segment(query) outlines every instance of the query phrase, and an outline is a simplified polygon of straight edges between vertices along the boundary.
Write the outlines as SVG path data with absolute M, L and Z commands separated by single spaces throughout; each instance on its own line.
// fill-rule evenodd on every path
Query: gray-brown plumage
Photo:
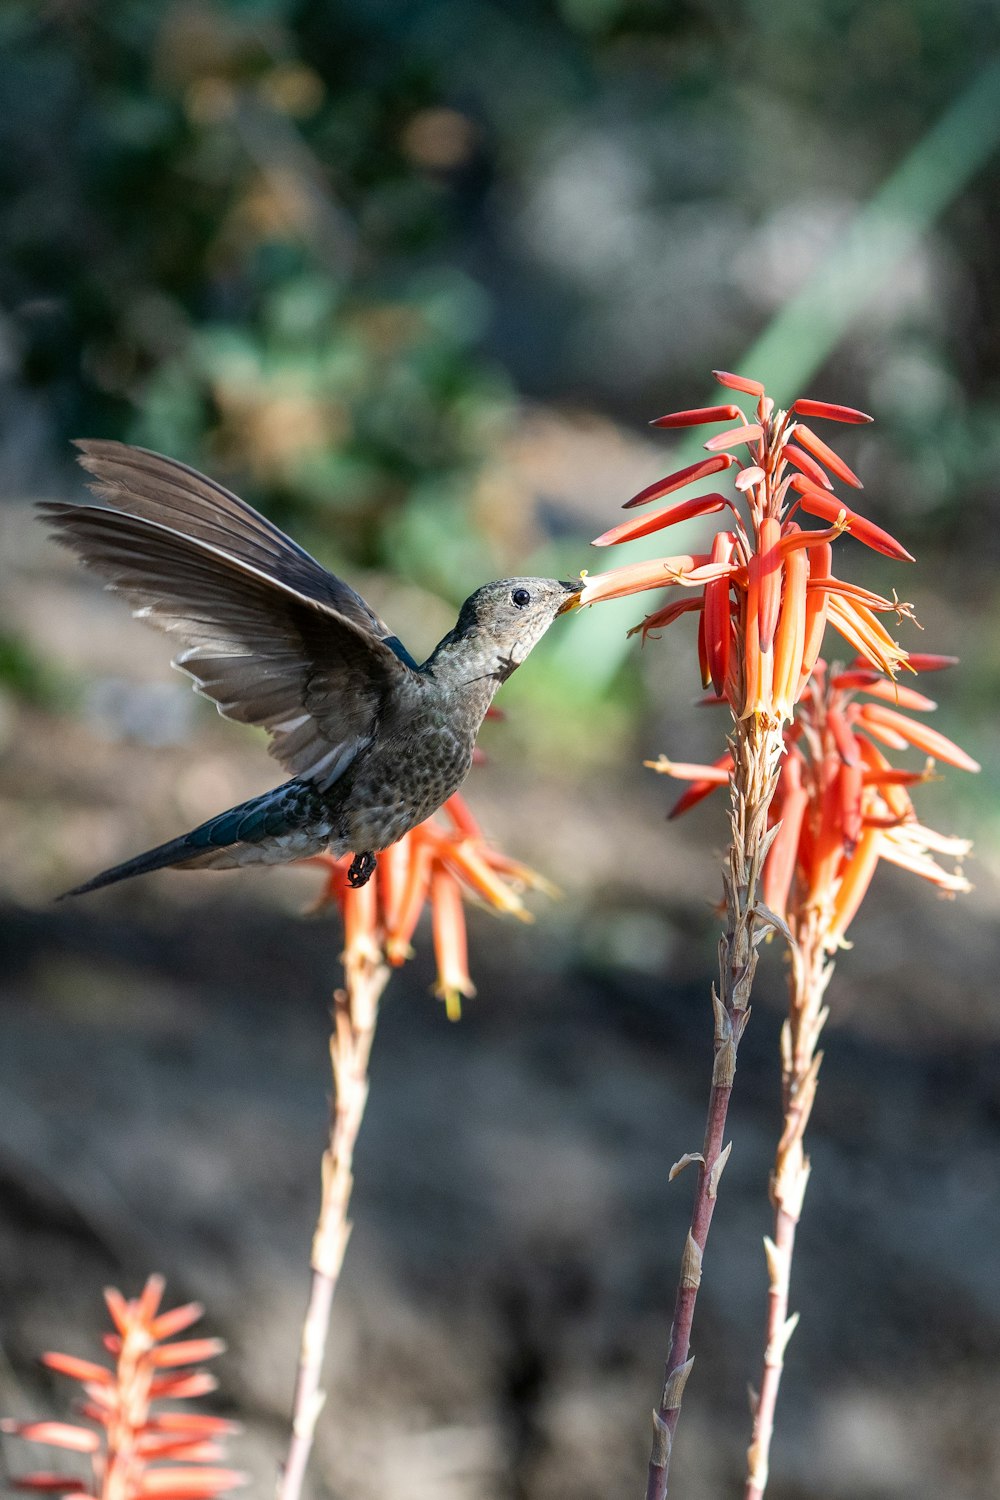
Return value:
M 470 768 L 476 736 L 497 688 L 522 662 L 558 614 L 576 604 L 580 583 L 520 577 L 487 584 L 465 601 L 455 625 L 421 666 L 357 593 L 236 496 L 187 466 L 143 449 L 105 441 L 82 441 L 81 460 L 103 505 L 47 503 L 39 507 L 59 540 L 126 597 L 135 614 L 177 637 L 184 647 L 174 660 L 226 717 L 265 728 L 271 737 L 270 752 L 295 778 L 211 820 L 185 835 L 105 872 L 68 894 L 77 894 L 161 867 L 216 868 L 294 860 L 329 848 L 337 856 L 353 851 L 352 880 L 362 884 L 374 867 L 373 853 L 395 842 L 457 791 Z

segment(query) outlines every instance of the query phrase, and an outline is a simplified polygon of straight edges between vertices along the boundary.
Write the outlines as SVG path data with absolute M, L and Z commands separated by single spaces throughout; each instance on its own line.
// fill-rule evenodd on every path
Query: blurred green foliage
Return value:
M 0 682 L 25 703 L 47 709 L 64 709 L 76 701 L 75 687 L 65 674 L 57 670 L 24 639 L 17 633 L 0 630 Z
M 0 379 L 8 396 L 0 438 L 16 445 L 19 423 L 53 456 L 77 433 L 123 436 L 198 463 L 260 503 L 336 566 L 384 569 L 454 602 L 486 575 L 543 565 L 573 572 L 586 558 L 584 520 L 538 505 L 500 462 L 524 397 L 603 407 L 634 426 L 676 397 L 689 402 L 711 364 L 735 364 L 838 245 L 856 215 L 976 79 L 999 39 L 996 9 L 977 0 L 713 0 L 214 0 L 5 0 L 0 16 Z M 817 392 L 875 408 L 883 420 L 873 466 L 885 519 L 905 510 L 909 543 L 978 539 L 1000 450 L 995 197 L 978 181 L 961 199 L 842 345 Z M 567 712 L 581 689 L 581 652 L 566 650 L 549 671 L 573 680 L 542 696 Z M 988 540 L 976 565 L 993 565 L 996 543 Z
M 16 325 L 10 332 L 25 383 L 45 390 L 58 438 L 75 430 L 119 434 L 244 476 L 279 509 L 319 510 L 343 553 L 365 563 L 383 561 L 393 518 L 415 499 L 452 523 L 456 499 L 505 421 L 511 397 L 506 379 L 474 353 L 485 319 L 483 294 L 470 277 L 424 256 L 440 233 L 448 199 L 432 156 L 456 162 L 471 148 L 471 126 L 459 113 L 432 115 L 436 92 L 425 70 L 401 57 L 393 67 L 357 24 L 279 3 L 212 7 L 131 3 L 64 7 L 8 6 L 2 14 L 4 117 L 17 140 L 4 142 L 3 293 Z M 423 118 L 426 141 L 407 147 L 405 131 Z M 322 73 L 300 57 L 309 45 L 324 61 Z

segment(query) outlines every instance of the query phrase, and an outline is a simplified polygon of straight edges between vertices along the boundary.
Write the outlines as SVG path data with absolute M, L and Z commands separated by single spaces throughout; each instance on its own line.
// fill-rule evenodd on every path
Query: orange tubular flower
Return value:
M 799 398 L 787 412 L 776 409 L 757 380 L 715 371 L 719 384 L 756 401 L 750 419 L 736 403 L 677 412 L 658 419 L 652 425 L 670 429 L 720 422 L 737 423 L 703 444 L 711 456 L 647 487 L 625 504 L 627 509 L 647 503 L 728 468 L 735 468 L 733 500 L 717 492 L 679 502 L 643 520 L 629 521 L 602 534 L 595 545 L 619 545 L 727 506 L 735 519 L 715 537 L 710 553 L 678 555 L 628 565 L 587 578 L 579 603 L 585 605 L 650 589 L 679 586 L 700 590 L 688 610 L 699 610 L 699 657 L 703 675 L 729 702 L 738 718 L 755 716 L 772 725 L 788 722 L 813 670 L 827 621 L 879 672 L 893 676 L 908 660 L 877 615 L 911 616 L 911 606 L 867 592 L 832 576 L 832 545 L 843 532 L 895 560 L 912 560 L 908 551 L 884 530 L 841 501 L 833 492 L 834 479 L 858 489 L 861 483 L 845 462 L 801 418 L 857 424 L 872 420 L 864 413 L 830 403 Z M 640 627 L 644 633 L 675 618 L 669 606 L 653 612 Z M 805 529 L 800 522 L 809 515 L 832 523 L 824 530 Z M 728 449 L 747 450 L 742 459 Z
M 444 1001 L 449 1019 L 459 1019 L 461 998 L 476 994 L 469 976 L 463 898 L 477 901 L 498 912 L 529 923 L 533 919 L 521 896 L 529 887 L 555 895 L 555 890 L 543 878 L 490 846 L 464 800 L 457 793 L 444 804 L 441 813 L 421 824 L 392 847 L 378 853 L 375 873 L 365 886 L 353 891 L 346 879 L 350 855 L 337 860 L 325 854 L 305 862 L 324 865 L 328 879 L 316 907 L 333 903 L 341 908 L 345 930 L 344 965 L 384 960 L 396 968 L 412 956 L 411 940 L 423 910 L 429 904 L 438 974 L 436 992 Z
M 436 991 L 443 1000 L 448 1018 L 454 1020 L 460 1019 L 462 998 L 473 998 L 476 992 L 468 971 L 467 935 L 463 912 L 461 888 L 453 874 L 447 869 L 436 867 L 431 878 L 431 896 L 434 945 L 438 974 Z
M 977 771 L 979 765 L 950 739 L 905 714 L 866 699 L 895 698 L 900 705 L 921 713 L 935 706 L 931 699 L 875 673 L 862 660 L 828 678 L 823 661 L 817 661 L 809 686 L 784 731 L 786 754 L 770 815 L 770 826 L 779 828 L 766 856 L 763 880 L 764 902 L 797 933 L 808 919 L 817 919 L 824 948 L 832 953 L 841 945 L 881 859 L 910 870 L 950 896 L 970 889 L 960 866 L 971 845 L 967 841 L 939 834 L 918 822 L 908 788 L 933 777 L 933 760 L 917 771 L 893 767 L 873 738 L 899 749 L 914 747 L 964 770 Z M 674 763 L 662 757 L 648 765 L 660 772 L 692 783 L 671 815 L 693 806 L 724 780 L 723 761 L 708 766 Z M 920 656 L 925 670 L 948 664 L 954 659 Z M 955 862 L 951 870 L 938 862 L 938 855 Z
M 584 579 L 580 606 L 648 590 L 683 589 L 660 599 L 636 630 L 644 637 L 688 613 L 696 616 L 700 679 L 731 712 L 729 753 L 704 767 L 660 759 L 646 765 L 689 784 L 670 815 L 687 811 L 721 785 L 729 788 L 731 841 L 723 866 L 726 932 L 720 943 L 719 986 L 713 989 L 714 1059 L 707 1123 L 653 1438 L 646 1496 L 664 1500 L 689 1356 L 698 1279 L 726 1153 L 723 1144 L 739 1044 L 749 1013 L 754 948 L 768 927 L 791 937 L 789 1018 L 782 1032 L 782 1079 L 785 1122 L 771 1183 L 777 1228 L 768 1249 L 769 1293 L 765 1360 L 748 1459 L 746 1500 L 762 1500 L 783 1348 L 795 1322 L 788 1320 L 788 1270 L 809 1167 L 801 1146 L 820 1064 L 816 1044 L 826 1015 L 822 1000 L 838 950 L 880 861 L 898 864 L 952 894 L 969 888 L 960 869 L 967 842 L 940 836 L 917 821 L 909 789 L 931 775 L 930 761 L 919 771 L 895 768 L 884 751 L 914 751 L 971 771 L 977 764 L 942 734 L 909 717 L 932 709 L 932 700 L 894 681 L 901 667 L 915 673 L 947 664 L 943 658 L 906 654 L 880 617 L 912 618 L 912 606 L 834 575 L 833 552 L 844 533 L 895 562 L 913 560 L 902 544 L 835 493 L 836 483 L 860 490 L 860 479 L 809 423 L 820 420 L 862 425 L 872 419 L 852 408 L 801 398 L 779 411 L 758 380 L 716 371 L 718 383 L 744 401 L 675 412 L 652 424 L 667 429 L 722 424 L 723 430 L 703 443 L 708 457 L 646 487 L 624 507 L 641 506 L 731 468 L 732 494 L 701 494 L 616 526 L 596 539 L 599 546 L 631 543 L 690 519 L 728 510 L 708 550 L 636 562 Z M 848 670 L 829 678 L 820 654 L 828 624 L 859 654 Z
M 795 1324 L 788 1316 L 790 1261 L 810 1168 L 802 1146 L 822 1058 L 816 1047 L 826 1016 L 824 997 L 840 947 L 881 860 L 900 865 L 951 895 L 969 889 L 960 865 L 969 843 L 940 835 L 917 821 L 910 790 L 932 775 L 933 759 L 918 770 L 897 768 L 885 752 L 917 752 L 968 771 L 979 767 L 958 745 L 912 716 L 933 710 L 933 700 L 894 679 L 898 671 L 933 671 L 951 660 L 903 651 L 879 617 L 911 618 L 912 606 L 834 575 L 833 552 L 844 533 L 895 562 L 913 560 L 897 539 L 840 499 L 834 482 L 861 489 L 857 475 L 803 419 L 858 424 L 872 420 L 854 409 L 803 398 L 778 411 L 758 381 L 714 371 L 720 385 L 755 403 L 750 415 L 734 404 L 677 412 L 653 424 L 667 429 L 721 423 L 726 429 L 703 444 L 711 457 L 646 488 L 627 505 L 641 505 L 723 469 L 734 468 L 732 500 L 714 492 L 614 528 L 598 538 L 598 545 L 622 544 L 726 507 L 730 511 L 708 552 L 634 563 L 585 579 L 580 605 L 651 589 L 684 588 L 683 598 L 656 607 L 637 629 L 645 635 L 689 612 L 698 616 L 697 650 L 701 678 L 731 710 L 729 753 L 707 766 L 660 759 L 646 765 L 689 784 L 670 814 L 677 817 L 722 786 L 729 787 L 731 840 L 723 866 L 726 932 L 720 943 L 719 986 L 712 989 L 715 1052 L 707 1122 L 654 1431 L 647 1489 L 648 1500 L 665 1500 L 673 1439 L 688 1371 L 695 1298 L 719 1180 L 728 1152 L 722 1148 L 739 1043 L 749 1012 L 755 946 L 769 927 L 790 938 L 789 1013 L 781 1034 L 783 1128 L 770 1181 L 774 1234 L 766 1241 L 769 1286 L 765 1349 L 747 1458 L 745 1500 L 763 1500 L 784 1348 Z M 829 675 L 820 654 L 828 624 L 859 654 L 848 669 Z
M 215 1464 L 221 1453 L 219 1440 L 239 1430 L 233 1423 L 214 1416 L 181 1411 L 153 1412 L 154 1401 L 185 1399 L 214 1389 L 215 1381 L 204 1372 L 173 1372 L 217 1355 L 224 1347 L 218 1339 L 206 1338 L 163 1343 L 201 1318 L 203 1309 L 193 1303 L 159 1314 L 164 1282 L 153 1275 L 138 1298 L 129 1301 L 113 1288 L 104 1293 L 116 1332 L 105 1336 L 104 1344 L 117 1361 L 115 1370 L 85 1359 L 54 1353 L 41 1356 L 45 1367 L 81 1382 L 86 1398 L 78 1410 L 100 1430 L 54 1421 L 2 1422 L 0 1428 L 30 1441 L 89 1455 L 92 1475 L 86 1480 L 62 1474 L 34 1473 L 13 1481 L 18 1490 L 59 1494 L 66 1500 L 135 1500 L 155 1496 L 210 1500 L 247 1483 L 247 1476 Z

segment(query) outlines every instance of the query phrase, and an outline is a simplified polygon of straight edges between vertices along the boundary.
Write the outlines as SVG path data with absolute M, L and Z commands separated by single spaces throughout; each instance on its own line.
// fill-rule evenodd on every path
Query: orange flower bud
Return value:
M 438 973 L 436 992 L 444 1001 L 449 1020 L 460 1020 L 462 997 L 471 998 L 476 992 L 468 972 L 467 936 L 461 891 L 456 879 L 445 869 L 439 867 L 433 872 L 430 895 L 432 914 L 433 940 Z
M 838 478 L 853 487 L 862 488 L 861 481 L 841 458 L 821 439 L 802 423 L 796 423 L 793 429 L 798 442 L 811 456 L 818 460 Z
M 394 968 L 399 966 L 411 955 L 410 943 L 429 891 L 430 872 L 434 854 L 433 846 L 423 833 L 421 824 L 421 837 L 411 835 L 409 862 L 404 889 L 391 926 L 386 925 L 384 945 L 386 959 Z
M 851 424 L 870 424 L 874 419 L 867 414 L 856 409 L 836 404 L 802 398 L 798 398 L 793 404 L 791 409 L 795 414 L 816 417 Z
M 640 625 L 632 627 L 628 633 L 630 636 L 640 632 L 644 640 L 652 631 L 666 627 L 683 614 L 702 610 L 704 606 L 704 598 L 700 595 L 674 601 L 660 610 L 646 616 Z
M 781 528 L 777 519 L 766 515 L 760 522 L 757 543 L 757 553 L 759 557 L 760 585 L 758 608 L 760 618 L 759 637 L 761 651 L 767 653 L 771 651 L 780 608 L 782 589 L 783 561 L 780 544 Z
M 708 688 L 712 682 L 712 673 L 709 661 L 706 641 L 704 608 L 700 611 L 697 638 L 697 646 L 701 684 L 703 688 Z
M 785 444 L 782 451 L 783 457 L 801 471 L 805 476 L 822 489 L 832 490 L 832 484 L 827 474 L 817 462 L 803 449 L 790 442 Z
M 771 651 L 764 651 L 761 642 L 761 583 L 762 561 L 760 552 L 754 552 L 749 558 L 744 630 L 744 664 L 745 700 L 740 717 L 746 717 L 753 713 L 770 711 L 772 705 L 773 655 Z
M 34 1443 L 47 1444 L 83 1453 L 96 1453 L 100 1445 L 99 1434 L 89 1429 L 78 1427 L 73 1424 L 50 1420 L 32 1421 L 5 1421 L 0 1424 L 0 1430 Z M 62 1488 L 69 1482 L 66 1476 L 62 1476 Z
M 959 659 L 953 656 L 925 653 L 908 653 L 908 665 L 916 672 L 941 670 L 958 664 Z
M 730 579 L 720 578 L 706 582 L 704 589 L 704 607 L 703 620 L 706 658 L 711 681 L 719 697 L 726 694 L 731 654 L 732 624 L 730 601 Z M 715 535 L 710 561 L 714 563 L 729 563 L 732 557 L 736 539 L 733 532 L 720 532 Z
M 680 779 L 691 779 L 691 784 L 668 812 L 668 819 L 673 820 L 689 810 L 707 797 L 720 786 L 728 783 L 733 766 L 732 756 L 728 752 L 710 766 L 698 766 L 682 763 L 646 763 L 653 768 Z
M 761 426 L 757 424 L 744 424 L 717 435 L 702 445 L 710 452 L 759 441 L 763 435 Z
M 659 512 L 625 522 L 607 531 L 593 541 L 592 546 L 614 545 L 637 539 L 695 517 L 719 511 L 730 502 L 718 492 L 683 501 Z
M 831 951 L 839 945 L 847 928 L 859 909 L 873 877 L 882 848 L 883 835 L 880 829 L 869 828 L 862 831 L 855 848 L 843 869 L 828 921 L 826 939 L 826 945 Z
M 384 935 L 397 930 L 406 888 L 412 853 L 413 833 L 410 833 L 379 854 L 375 879 L 377 886 L 380 926 Z
M 805 550 L 796 550 L 786 556 L 784 567 L 785 582 L 781 610 L 776 633 L 774 653 L 775 658 L 773 692 L 775 713 L 783 719 L 791 719 L 798 690 L 806 641 L 806 618 L 808 593 L 809 561 Z
M 712 374 L 716 381 L 725 387 L 759 398 L 764 395 L 764 387 L 761 382 L 751 378 L 741 376 L 725 371 L 713 370 Z
M 809 801 L 808 794 L 802 784 L 802 762 L 799 753 L 792 751 L 785 757 L 774 805 L 776 818 L 781 824 L 768 852 L 764 866 L 762 891 L 765 904 L 783 919 L 787 914 L 787 901 L 795 873 L 803 821 Z
M 872 522 L 849 508 L 834 495 L 830 495 L 808 485 L 799 486 L 793 478 L 792 487 L 797 489 L 800 495 L 799 505 L 808 513 L 830 521 L 836 521 L 843 515 L 846 519 L 846 529 L 861 542 L 873 549 L 895 559 L 913 562 L 914 558 L 895 538 Z
M 737 460 L 730 454 L 719 454 L 707 459 L 703 459 L 679 470 L 652 484 L 624 503 L 623 508 L 632 508 L 661 498 L 665 495 L 707 476 L 717 473 L 734 465 Z
M 892 709 L 876 704 L 864 704 L 860 710 L 860 715 L 868 727 L 873 725 L 895 732 L 902 740 L 923 750 L 928 754 L 966 771 L 974 772 L 981 769 L 980 765 L 959 746 L 931 726 L 913 721 Z
M 377 956 L 378 950 L 376 888 L 374 882 L 370 881 L 359 888 L 347 887 L 342 898 L 342 905 L 345 939 L 344 948 L 345 962 L 353 958 L 368 959 Z
M 729 404 L 697 409 L 689 409 L 667 414 L 652 421 L 651 426 L 662 428 L 673 428 L 695 426 L 722 420 L 733 420 L 742 418 L 743 413 L 737 405 Z

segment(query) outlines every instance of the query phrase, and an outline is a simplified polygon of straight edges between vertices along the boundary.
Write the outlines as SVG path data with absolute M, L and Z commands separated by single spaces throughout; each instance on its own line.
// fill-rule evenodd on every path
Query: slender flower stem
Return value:
M 731 741 L 733 761 L 730 817 L 732 837 L 723 875 L 728 928 L 720 943 L 720 990 L 711 990 L 714 1015 L 714 1063 L 704 1146 L 700 1162 L 690 1225 L 681 1264 L 662 1393 L 653 1417 L 654 1429 L 646 1492 L 647 1500 L 663 1500 L 667 1494 L 672 1443 L 679 1416 L 684 1387 L 692 1366 L 690 1338 L 704 1254 L 721 1176 L 730 1151 L 722 1145 L 734 1079 L 738 1047 L 747 1021 L 758 944 L 769 922 L 758 910 L 758 892 L 764 858 L 774 834 L 767 829 L 769 806 L 775 790 L 782 747 L 781 725 L 761 713 L 738 720 Z
M 351 1230 L 348 1213 L 353 1181 L 353 1155 L 368 1096 L 368 1067 L 380 999 L 390 974 L 376 946 L 353 944 L 345 955 L 345 988 L 334 992 L 334 1027 L 330 1041 L 335 1097 L 329 1144 L 322 1162 L 322 1202 L 311 1251 L 312 1282 L 303 1329 L 292 1417 L 292 1433 L 287 1457 L 278 1481 L 277 1500 L 299 1500 L 313 1441 L 316 1422 L 326 1397 L 320 1384 L 332 1303 Z
M 815 906 L 797 923 L 789 977 L 789 1013 L 782 1030 L 782 1086 L 784 1122 L 770 1182 L 770 1196 L 774 1211 L 774 1236 L 765 1240 L 769 1285 L 765 1348 L 758 1396 L 755 1405 L 751 1446 L 748 1450 L 744 1500 L 762 1500 L 768 1479 L 769 1453 L 786 1346 L 797 1324 L 798 1315 L 788 1316 L 790 1276 L 797 1227 L 810 1172 L 810 1163 L 803 1150 L 804 1133 L 811 1113 L 822 1055 L 816 1047 L 828 1013 L 822 1002 L 834 968 L 823 947 L 823 923 Z

